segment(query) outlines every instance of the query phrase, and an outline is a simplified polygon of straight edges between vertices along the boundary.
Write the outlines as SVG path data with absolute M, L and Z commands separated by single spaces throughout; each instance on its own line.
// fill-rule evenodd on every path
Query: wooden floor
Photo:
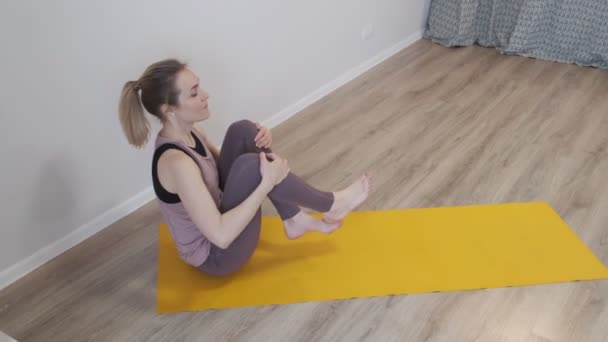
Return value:
M 320 188 L 332 190 L 342 187 L 360 173 L 370 170 L 374 178 L 375 191 L 361 209 L 406 208 L 541 200 L 549 202 L 601 260 L 608 266 L 608 71 L 499 54 L 494 50 L 477 47 L 448 49 L 421 40 L 273 130 L 276 151 L 289 159 L 292 170 Z M 608 281 L 598 281 L 476 291 L 441 293 L 164 315 L 155 314 L 158 208 L 152 203 L 0 292 L 0 329 L 21 341 L 456 341 L 608 341 Z M 275 213 L 267 201 L 264 206 L 265 214 Z

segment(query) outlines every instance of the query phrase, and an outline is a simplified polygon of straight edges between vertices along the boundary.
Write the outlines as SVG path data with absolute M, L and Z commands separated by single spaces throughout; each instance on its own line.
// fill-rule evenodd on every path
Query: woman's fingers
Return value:
M 263 136 L 262 136 L 258 139 L 256 139 L 256 145 L 258 148 L 262 148 L 262 147 L 266 148 L 270 148 L 271 146 L 272 140 L 270 136 L 265 135 Z
M 254 139 L 255 142 L 257 147 L 260 148 L 264 147 L 265 148 L 270 148 L 272 143 L 272 136 L 269 129 L 265 127 L 260 126 L 257 134 L 256 135 Z

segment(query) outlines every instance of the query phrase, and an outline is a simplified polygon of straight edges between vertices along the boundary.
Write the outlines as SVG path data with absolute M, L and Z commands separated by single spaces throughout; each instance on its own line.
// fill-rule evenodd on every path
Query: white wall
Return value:
M 74 0 L 36 1 L 4 0 L 0 5 L 0 67 L 1 157 L 2 161 L 0 218 L 0 288 L 150 199 L 150 170 L 151 143 L 142 151 L 127 146 L 117 119 L 118 96 L 124 81 L 138 77 L 148 64 L 164 57 L 177 57 L 187 60 L 202 79 L 202 86 L 209 91 L 212 116 L 206 126 L 214 143 L 221 143 L 222 133 L 230 122 L 244 118 L 275 124 L 295 111 L 294 104 L 303 99 L 314 100 L 310 95 L 324 86 L 348 72 L 386 50 L 419 35 L 425 23 L 429 0 L 229 1 L 192 0 L 188 1 L 78 1 Z M 367 24 L 374 24 L 374 33 L 369 40 L 361 40 L 361 30 Z M 270 119 L 280 112 L 283 117 Z
M 18 342 L 9 336 L 5 334 L 1 331 L 0 332 L 0 342 Z

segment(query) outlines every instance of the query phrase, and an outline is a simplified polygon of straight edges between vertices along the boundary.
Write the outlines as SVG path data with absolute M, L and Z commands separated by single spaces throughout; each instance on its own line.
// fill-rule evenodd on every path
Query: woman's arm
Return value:
M 223 249 L 227 248 L 244 229 L 254 216 L 266 196 L 274 185 L 269 177 L 263 178 L 261 182 L 251 195 L 246 198 L 241 204 L 223 214 L 220 213 L 201 176 L 199 168 L 193 160 L 181 151 L 172 150 L 163 154 L 159 160 L 159 177 L 164 176 L 167 190 L 178 194 L 186 210 L 203 235 L 213 244 Z

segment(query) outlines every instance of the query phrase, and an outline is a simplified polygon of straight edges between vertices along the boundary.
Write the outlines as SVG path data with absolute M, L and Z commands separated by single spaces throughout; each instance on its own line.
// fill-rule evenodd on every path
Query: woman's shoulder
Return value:
M 167 144 L 156 150 L 154 158 L 159 169 L 163 169 L 170 172 L 179 172 L 185 170 L 191 170 L 198 167 L 192 156 L 191 156 L 184 150 L 178 146 L 170 144 Z

